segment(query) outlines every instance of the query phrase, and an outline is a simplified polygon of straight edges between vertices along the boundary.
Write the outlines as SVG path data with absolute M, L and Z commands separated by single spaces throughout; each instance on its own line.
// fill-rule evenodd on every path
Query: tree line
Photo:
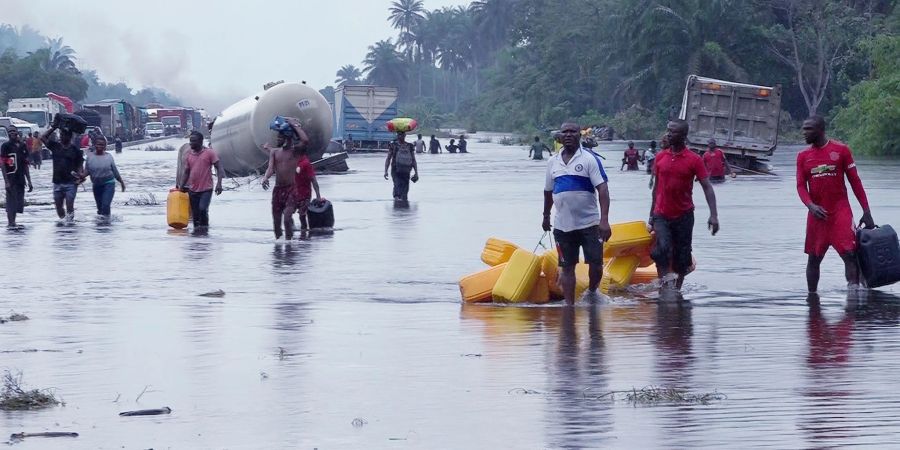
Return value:
M 338 69 L 335 84 L 364 82 L 401 88 L 401 109 L 428 127 L 449 125 L 506 130 L 534 130 L 554 127 L 567 118 L 577 118 L 586 124 L 611 124 L 627 137 L 647 137 L 659 131 L 668 115 L 680 105 L 686 77 L 691 74 L 783 88 L 782 115 L 785 130 L 796 127 L 799 120 L 814 114 L 841 119 L 836 122 L 844 135 L 861 127 L 845 125 L 847 121 L 866 122 L 877 143 L 898 132 L 898 104 L 897 65 L 889 50 L 897 47 L 900 15 L 893 0 L 477 0 L 466 6 L 427 11 L 420 0 L 394 0 L 386 14 L 398 35 L 372 44 L 360 67 L 349 64 Z M 878 147 L 862 143 L 864 153 L 900 154 L 895 139 Z M 876 89 L 881 102 L 894 105 L 886 111 L 872 111 Z
M 48 92 L 54 92 L 68 97 L 77 102 L 89 103 L 111 98 L 122 98 L 137 106 L 142 106 L 151 102 L 157 102 L 168 105 L 177 105 L 181 102 L 164 91 L 154 88 L 133 89 L 124 83 L 105 83 L 100 80 L 93 70 L 80 70 L 77 65 L 76 51 L 64 43 L 62 38 L 51 39 L 42 35 L 36 30 L 27 26 L 18 29 L 8 24 L 0 24 L 0 109 L 4 110 L 10 98 L 41 97 Z

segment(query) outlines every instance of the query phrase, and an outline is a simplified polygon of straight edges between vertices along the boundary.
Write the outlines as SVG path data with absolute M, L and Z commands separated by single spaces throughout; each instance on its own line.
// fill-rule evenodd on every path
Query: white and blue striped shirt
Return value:
M 552 192 L 556 213 L 554 221 L 554 228 L 564 232 L 579 230 L 600 224 L 598 200 L 596 192 L 596 187 L 608 181 L 599 156 L 586 148 L 579 148 L 568 162 L 564 163 L 561 155 L 562 149 L 549 159 L 546 174 L 545 191 Z

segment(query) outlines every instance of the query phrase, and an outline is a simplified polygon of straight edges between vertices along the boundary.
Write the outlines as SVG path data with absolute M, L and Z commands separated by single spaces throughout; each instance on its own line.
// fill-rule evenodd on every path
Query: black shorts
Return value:
M 694 223 L 694 211 L 692 210 L 675 219 L 667 219 L 657 215 L 653 215 L 653 228 L 655 232 L 655 245 L 650 253 L 658 268 L 666 268 L 671 267 L 671 271 L 680 274 L 686 274 L 692 263 L 692 234 Z
M 25 186 L 12 182 L 10 188 L 6 188 L 6 211 L 13 213 L 23 213 L 25 201 Z
M 579 262 L 579 248 L 583 249 L 585 262 L 589 264 L 603 264 L 603 244 L 599 237 L 598 225 L 587 228 L 565 232 L 558 230 L 553 230 L 553 235 L 556 241 L 557 250 L 559 257 L 559 267 L 573 267 Z

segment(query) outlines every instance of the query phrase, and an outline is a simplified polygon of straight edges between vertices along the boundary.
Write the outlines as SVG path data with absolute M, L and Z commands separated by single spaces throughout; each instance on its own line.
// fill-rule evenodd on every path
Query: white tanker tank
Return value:
M 310 141 L 306 151 L 311 162 L 320 159 L 328 146 L 332 135 L 333 117 L 330 106 L 324 97 L 316 90 L 304 84 L 296 83 L 282 83 L 271 87 L 260 93 L 240 101 L 223 110 L 216 118 L 210 134 L 210 145 L 218 154 L 226 177 L 241 177 L 264 172 L 268 162 L 269 152 L 262 147 L 267 143 L 274 146 L 275 132 L 269 129 L 269 124 L 275 116 L 295 117 L 299 120 Z M 179 152 L 179 177 L 183 173 L 181 167 L 184 153 L 189 148 L 186 144 Z

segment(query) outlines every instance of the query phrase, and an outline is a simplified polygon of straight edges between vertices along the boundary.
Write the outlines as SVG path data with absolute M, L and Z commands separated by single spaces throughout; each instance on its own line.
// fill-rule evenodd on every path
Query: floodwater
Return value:
M 805 213 L 794 188 L 793 161 L 797 148 L 781 148 L 773 162 L 781 176 L 745 176 L 716 187 L 722 231 L 714 238 L 705 231 L 706 205 L 697 187 L 696 272 L 687 278 L 683 304 L 654 300 L 647 290 L 613 298 L 611 303 L 577 308 L 461 305 L 456 280 L 483 267 L 478 258 L 484 241 L 493 235 L 533 248 L 540 238 L 544 164 L 527 160 L 523 149 L 472 141 L 470 155 L 420 155 L 421 180 L 412 186 L 408 208 L 394 207 L 380 154 L 352 156 L 350 174 L 319 177 L 324 195 L 335 203 L 337 231 L 287 245 L 272 240 L 268 193 L 254 180 L 225 181 L 232 189 L 213 199 L 208 236 L 166 229 L 165 206 L 125 206 L 124 201 L 151 192 L 162 204 L 174 174 L 174 153 L 128 149 L 116 158 L 129 190 L 115 195 L 113 224 L 95 224 L 91 192 L 79 193 L 76 225 L 58 226 L 51 206 L 29 206 L 22 220 L 25 231 L 0 231 L 4 281 L 0 286 L 0 314 L 25 313 L 31 320 L 0 324 L 0 368 L 22 373 L 28 388 L 53 388 L 66 406 L 37 411 L 0 413 L 0 441 L 15 432 L 68 431 L 80 433 L 79 438 L 28 438 L 16 448 L 642 448 L 743 447 L 817 448 L 865 445 L 883 448 L 900 444 L 900 393 L 895 382 L 900 363 L 900 287 L 847 296 L 840 259 L 831 252 L 823 264 L 820 305 L 806 304 L 803 245 Z M 620 152 L 607 150 L 612 222 L 646 219 L 649 204 L 646 174 L 618 172 Z M 877 223 L 900 223 L 895 186 L 898 162 L 862 160 L 859 165 Z M 664 404 L 634 406 L 621 395 L 611 402 L 601 394 L 654 385 L 681 388 L 696 394 L 719 392 L 728 398 L 704 405 Z M 36 186 L 30 201 L 49 202 L 50 166 L 35 174 Z M 119 417 L 118 412 L 168 406 L 174 411 L 165 416 Z M 220 298 L 198 295 L 219 289 L 227 294 Z

